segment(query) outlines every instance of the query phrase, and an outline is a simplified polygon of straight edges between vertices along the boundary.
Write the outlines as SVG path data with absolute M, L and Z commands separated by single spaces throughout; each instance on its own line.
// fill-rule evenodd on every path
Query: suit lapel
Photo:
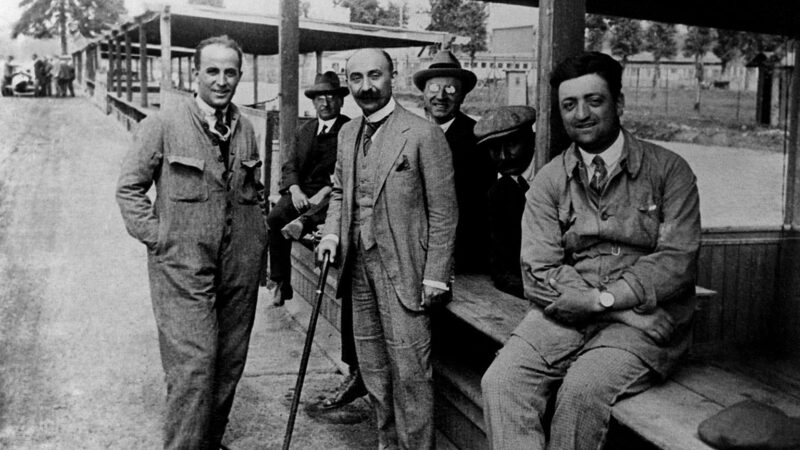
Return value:
M 394 111 L 387 121 L 382 127 L 382 132 L 379 132 L 378 138 L 374 141 L 371 148 L 379 151 L 378 160 L 375 167 L 373 199 L 373 205 L 376 201 L 384 183 L 390 172 L 394 162 L 402 151 L 406 143 L 406 139 L 403 133 L 409 128 L 403 116 L 405 112 L 398 104 Z

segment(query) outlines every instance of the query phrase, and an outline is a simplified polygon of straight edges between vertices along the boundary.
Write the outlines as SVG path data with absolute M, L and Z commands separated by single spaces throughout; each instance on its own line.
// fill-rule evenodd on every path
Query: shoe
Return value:
M 317 411 L 328 411 L 340 408 L 352 402 L 361 397 L 367 395 L 367 391 L 360 374 L 360 371 L 356 369 L 350 373 L 336 390 L 333 396 L 321 400 L 312 408 Z
M 290 240 L 298 240 L 302 237 L 303 233 L 304 225 L 303 221 L 299 218 L 290 222 L 281 229 L 281 233 L 285 239 Z
M 291 300 L 293 297 L 293 289 L 290 283 L 283 281 L 270 281 L 271 284 L 268 288 L 269 294 L 273 300 L 272 302 L 274 306 L 283 306 L 286 300 Z

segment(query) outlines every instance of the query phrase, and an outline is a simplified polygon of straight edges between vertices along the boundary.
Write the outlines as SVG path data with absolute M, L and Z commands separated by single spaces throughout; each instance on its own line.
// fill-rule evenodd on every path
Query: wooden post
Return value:
M 298 109 L 299 29 L 299 15 L 298 0 L 280 0 L 280 13 L 281 19 L 279 33 L 280 73 L 279 136 L 281 161 L 293 148 L 295 144 L 293 137 L 297 123 Z M 270 153 L 268 150 L 265 165 L 265 173 L 270 173 L 271 163 Z M 271 180 L 266 178 L 264 185 L 268 187 Z
M 113 83 L 114 61 L 114 40 L 113 36 L 109 36 L 107 52 L 107 77 L 106 92 L 109 93 L 113 91 Z
M 195 68 L 194 63 L 194 59 L 193 57 L 189 57 L 189 61 L 188 80 L 188 86 L 189 90 L 193 90 L 192 86 L 193 80 L 193 72 Z
M 798 162 L 800 154 L 800 58 L 798 58 L 800 51 L 800 40 L 794 40 L 795 61 L 791 76 L 789 99 L 789 115 L 788 119 L 789 132 L 787 153 L 786 190 L 784 225 L 796 231 L 800 231 L 800 166 Z
M 132 102 L 133 87 L 132 72 L 132 53 L 130 31 L 127 27 L 124 31 L 125 35 L 125 48 L 126 56 L 125 54 L 126 72 L 126 99 L 128 102 Z
M 177 57 L 178 63 L 178 89 L 182 90 L 184 89 L 183 78 L 183 69 L 182 64 L 183 58 L 181 57 Z
M 141 105 L 144 108 L 148 107 L 148 86 L 149 86 L 147 46 L 147 41 L 145 29 L 143 24 L 139 21 L 138 25 L 139 37 L 139 61 L 140 65 L 139 69 L 140 77 L 140 83 Z
M 160 15 L 160 30 L 161 52 L 161 68 L 160 91 L 160 107 L 165 109 L 165 100 L 167 95 L 166 90 L 171 88 L 172 79 L 171 58 L 171 31 L 170 10 L 169 6 L 165 6 Z
M 564 131 L 557 104 L 557 93 L 551 87 L 549 81 L 551 71 L 562 59 L 583 52 L 584 36 L 585 0 L 541 0 L 539 4 L 539 38 L 538 47 L 539 63 L 537 75 L 537 122 L 536 151 L 534 157 L 534 169 L 537 171 L 569 144 Z
M 115 54 L 116 68 L 116 94 L 117 98 L 122 98 L 122 83 L 123 79 L 122 60 L 122 37 L 117 31 L 115 34 L 115 48 L 116 56 Z
M 253 78 L 253 103 L 255 107 L 258 102 L 258 56 L 257 54 L 252 54 Z

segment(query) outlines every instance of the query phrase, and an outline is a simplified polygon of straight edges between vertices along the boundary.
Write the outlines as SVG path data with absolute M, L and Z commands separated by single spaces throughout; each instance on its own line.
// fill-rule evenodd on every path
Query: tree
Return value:
M 704 75 L 704 66 L 703 61 L 705 56 L 711 49 L 715 41 L 715 34 L 713 29 L 702 27 L 693 27 L 688 27 L 688 32 L 684 42 L 683 55 L 687 57 L 693 57 L 695 62 L 696 78 L 697 82 L 696 87 L 696 97 L 694 107 L 695 110 L 700 111 L 701 99 L 701 91 Z
M 771 53 L 773 61 L 779 60 L 785 55 L 786 50 L 785 46 L 786 42 L 784 38 L 780 36 L 760 34 L 742 31 L 722 30 L 716 30 L 717 38 L 712 50 L 714 54 L 720 58 L 722 62 L 723 72 L 729 63 L 739 58 L 750 60 L 760 53 Z
M 488 16 L 485 3 L 466 0 L 430 0 L 431 6 L 431 22 L 427 28 L 431 31 L 442 31 L 461 36 L 466 36 L 470 38 L 470 42 L 464 45 L 456 46 L 455 50 L 460 50 L 469 54 L 470 60 L 474 60 L 475 54 L 479 51 L 486 50 L 486 20 Z
M 600 15 L 592 14 L 587 14 L 585 22 L 585 49 L 591 51 L 601 51 L 605 36 L 609 28 L 608 23 L 606 18 Z
M 21 17 L 13 26 L 12 38 L 22 35 L 27 35 L 39 39 L 48 39 L 59 35 L 62 54 L 68 54 L 67 35 L 80 35 L 87 38 L 92 38 L 111 28 L 126 12 L 123 0 L 22 0 L 19 5 L 23 10 Z
M 653 75 L 651 98 L 655 98 L 658 81 L 660 77 L 660 60 L 667 58 L 673 58 L 677 53 L 677 46 L 675 40 L 676 30 L 675 25 L 653 22 L 644 34 L 643 45 L 643 50 L 651 52 L 655 67 Z
M 619 57 L 623 66 L 626 65 L 629 57 L 640 52 L 642 48 L 642 33 L 641 24 L 639 20 L 624 18 L 615 18 L 610 21 L 611 40 L 610 38 L 611 51 L 613 55 Z
M 342 0 L 338 4 L 350 9 L 350 22 L 387 26 L 402 27 L 407 25 L 408 17 L 405 4 L 390 3 L 387 8 L 383 8 L 378 2 L 378 0 Z

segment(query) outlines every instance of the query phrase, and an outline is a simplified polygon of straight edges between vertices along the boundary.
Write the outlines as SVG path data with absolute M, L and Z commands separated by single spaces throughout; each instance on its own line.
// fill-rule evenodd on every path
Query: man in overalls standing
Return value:
M 267 238 L 260 179 L 260 161 L 253 128 L 231 101 L 241 76 L 242 53 L 237 43 L 225 36 L 206 39 L 199 44 L 194 55 L 197 96 L 173 108 L 148 117 L 141 123 L 133 144 L 123 163 L 117 190 L 117 200 L 129 233 L 147 246 L 150 287 L 167 387 L 166 422 L 164 428 L 164 447 L 170 449 L 220 449 L 236 386 L 243 372 L 255 312 L 259 281 L 265 259 Z M 156 187 L 155 205 L 145 195 L 154 182 Z

